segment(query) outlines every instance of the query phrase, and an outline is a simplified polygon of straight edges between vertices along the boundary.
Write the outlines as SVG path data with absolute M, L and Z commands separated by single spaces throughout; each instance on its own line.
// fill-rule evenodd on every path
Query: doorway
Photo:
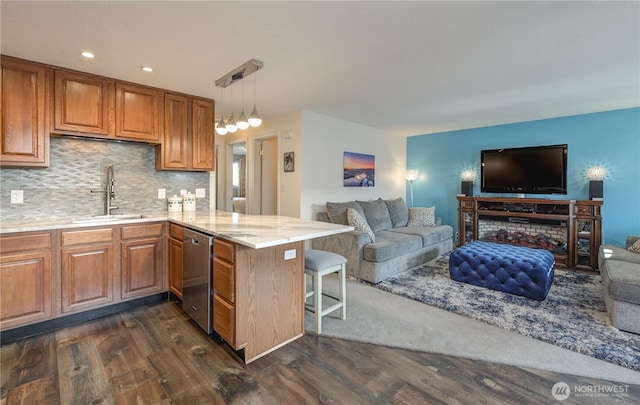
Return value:
M 246 214 L 247 186 L 247 173 L 246 142 L 239 143 L 231 144 L 232 149 L 231 170 L 231 193 L 232 211 L 237 213 Z
M 275 215 L 279 214 L 278 171 L 278 158 L 279 148 L 277 135 L 255 140 L 255 164 L 254 169 L 255 189 L 254 197 L 257 201 L 258 214 L 263 215 Z

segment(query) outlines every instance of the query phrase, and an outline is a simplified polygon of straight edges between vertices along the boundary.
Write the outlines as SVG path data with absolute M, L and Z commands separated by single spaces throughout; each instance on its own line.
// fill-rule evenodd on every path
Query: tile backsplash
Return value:
M 120 208 L 114 214 L 158 212 L 167 210 L 167 200 L 157 198 L 159 188 L 165 188 L 167 196 L 178 195 L 182 189 L 194 193 L 196 188 L 206 189 L 206 197 L 197 199 L 197 209 L 207 209 L 210 203 L 209 192 L 209 172 L 155 171 L 155 147 L 144 144 L 63 137 L 52 137 L 50 147 L 50 168 L 0 168 L 0 221 L 10 221 L 40 219 L 59 219 L 77 216 L 99 215 L 104 213 L 106 178 L 106 169 L 109 164 L 113 164 L 115 183 L 115 198 L 112 203 Z M 10 190 L 23 190 L 23 204 L 11 204 Z

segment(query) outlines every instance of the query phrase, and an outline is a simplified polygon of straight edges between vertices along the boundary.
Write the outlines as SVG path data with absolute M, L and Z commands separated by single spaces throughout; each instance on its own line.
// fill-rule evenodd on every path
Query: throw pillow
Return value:
M 435 219 L 435 207 L 417 207 L 413 208 L 409 208 L 408 221 L 407 227 L 428 227 L 436 226 Z
M 406 204 L 402 197 L 392 200 L 385 200 L 386 205 L 391 219 L 392 225 L 394 228 L 401 227 L 406 227 L 408 220 L 408 209 Z
M 357 202 L 353 201 L 349 201 L 347 202 L 326 202 L 326 208 L 329 219 L 331 223 L 341 224 L 348 225 L 347 216 L 347 209 L 352 208 L 356 210 L 360 215 L 364 217 L 364 212 L 361 206 Z
M 371 228 L 362 215 L 359 214 L 356 210 L 352 208 L 347 208 L 347 217 L 348 225 L 353 226 L 356 231 L 367 232 L 371 238 L 371 242 L 375 243 L 375 235 Z
M 361 206 L 364 211 L 364 217 L 374 233 L 375 232 L 392 228 L 392 222 L 386 205 L 380 197 L 378 200 L 370 201 L 355 201 Z
M 640 239 L 638 239 L 638 240 L 628 247 L 628 250 L 635 253 L 640 253 Z

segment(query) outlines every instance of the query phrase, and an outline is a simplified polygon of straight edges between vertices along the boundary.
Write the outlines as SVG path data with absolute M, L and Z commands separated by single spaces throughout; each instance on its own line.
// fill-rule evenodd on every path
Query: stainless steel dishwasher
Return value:
M 202 233 L 189 229 L 185 229 L 184 234 L 183 257 L 183 294 L 182 309 L 208 334 L 212 334 L 211 307 L 211 296 L 213 289 L 211 274 L 211 267 L 213 236 Z

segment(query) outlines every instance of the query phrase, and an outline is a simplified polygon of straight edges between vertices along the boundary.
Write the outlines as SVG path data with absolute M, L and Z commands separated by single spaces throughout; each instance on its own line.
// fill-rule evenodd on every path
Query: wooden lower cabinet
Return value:
M 242 348 L 246 345 L 246 341 L 240 341 L 236 339 L 235 294 L 235 258 L 236 244 L 219 238 L 215 238 L 213 244 L 214 257 L 213 259 L 213 292 L 212 299 L 213 327 L 216 332 L 235 349 L 238 350 Z
M 183 284 L 182 276 L 183 272 L 183 251 L 184 227 L 176 224 L 170 223 L 169 228 L 168 252 L 169 282 L 169 290 L 182 300 Z
M 253 249 L 217 238 L 214 241 L 214 261 L 213 265 L 214 293 L 212 297 L 214 329 L 236 350 L 242 349 L 244 361 L 248 363 L 288 343 L 304 334 L 304 242 L 297 242 L 261 249 Z M 288 250 L 294 250 L 298 253 L 294 259 L 284 260 L 284 252 Z
M 61 312 L 65 314 L 89 309 L 114 302 L 113 285 L 114 241 L 114 232 L 112 227 L 96 229 L 65 231 L 61 232 Z
M 164 275 L 164 232 L 165 226 L 163 222 L 147 225 L 122 226 L 121 259 L 122 285 L 122 299 L 136 298 L 165 290 Z
M 49 319 L 53 316 L 52 271 L 52 234 L 47 232 L 38 234 L 21 234 L 0 237 L 0 329 L 11 328 Z

